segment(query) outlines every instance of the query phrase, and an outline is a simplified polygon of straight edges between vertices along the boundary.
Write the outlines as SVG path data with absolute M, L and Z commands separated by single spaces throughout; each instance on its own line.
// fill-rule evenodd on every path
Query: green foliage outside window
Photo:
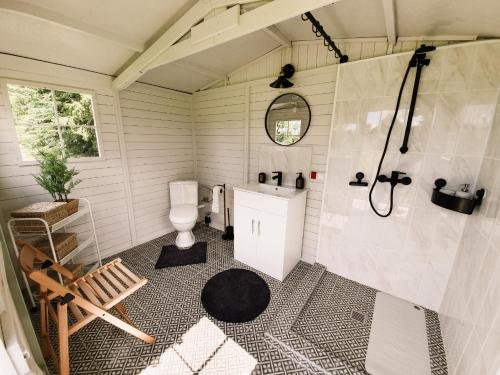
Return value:
M 98 146 L 92 106 L 92 99 L 90 95 L 49 89 L 8 84 L 8 91 L 17 134 L 19 139 L 22 153 L 24 160 L 32 160 L 42 153 L 52 152 L 56 149 L 61 149 L 65 157 L 94 157 L 99 156 Z

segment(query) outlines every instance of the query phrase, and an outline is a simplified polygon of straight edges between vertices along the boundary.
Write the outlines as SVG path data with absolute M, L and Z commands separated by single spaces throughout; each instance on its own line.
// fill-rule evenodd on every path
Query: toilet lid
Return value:
M 186 223 L 194 221 L 197 219 L 198 214 L 197 205 L 183 204 L 185 205 L 178 205 L 171 207 L 169 217 L 172 222 L 181 223 Z

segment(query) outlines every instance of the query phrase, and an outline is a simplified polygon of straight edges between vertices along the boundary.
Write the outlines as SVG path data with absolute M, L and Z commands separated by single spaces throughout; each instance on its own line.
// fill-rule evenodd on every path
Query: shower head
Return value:
M 420 47 L 415 50 L 415 54 L 419 54 L 424 53 L 431 52 L 437 49 L 436 48 L 435 46 L 427 46 L 424 44 L 423 43 Z
M 422 65 L 429 65 L 430 61 L 431 60 L 426 58 L 426 53 L 434 51 L 437 48 L 434 46 L 427 46 L 423 44 L 418 48 L 416 49 L 409 62 L 409 66 L 412 67 L 416 67 L 419 62 Z

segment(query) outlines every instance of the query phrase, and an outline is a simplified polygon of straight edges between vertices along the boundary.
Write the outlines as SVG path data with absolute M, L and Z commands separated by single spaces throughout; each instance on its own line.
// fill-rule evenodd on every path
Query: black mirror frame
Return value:
M 294 145 L 301 141 L 305 136 L 310 127 L 311 119 L 312 115 L 310 107 L 308 103 L 303 96 L 300 95 L 295 93 L 289 92 L 290 93 L 285 93 L 280 95 L 273 100 L 268 107 L 266 111 L 265 119 L 264 123 L 266 132 L 269 138 L 274 143 L 280 146 L 285 146 L 285 147 Z M 285 145 L 279 143 L 274 140 L 269 133 L 267 126 L 267 120 L 269 113 L 270 109 L 275 102 L 280 98 L 287 95 L 295 95 L 299 97 L 304 101 L 307 106 L 307 107 L 309 114 L 309 119 L 306 130 L 304 132 L 301 138 L 295 142 L 291 144 Z

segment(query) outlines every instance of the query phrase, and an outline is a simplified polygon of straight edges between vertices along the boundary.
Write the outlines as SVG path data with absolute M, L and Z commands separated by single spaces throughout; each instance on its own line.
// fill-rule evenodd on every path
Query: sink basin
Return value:
M 271 185 L 269 184 L 249 184 L 235 187 L 236 190 L 238 190 L 256 193 L 264 194 L 276 197 L 289 199 L 305 191 L 306 189 L 300 190 L 292 187 Z
M 289 196 L 296 192 L 295 188 L 280 186 L 276 186 L 268 184 L 258 184 L 258 191 L 265 194 L 275 195 L 283 197 Z

